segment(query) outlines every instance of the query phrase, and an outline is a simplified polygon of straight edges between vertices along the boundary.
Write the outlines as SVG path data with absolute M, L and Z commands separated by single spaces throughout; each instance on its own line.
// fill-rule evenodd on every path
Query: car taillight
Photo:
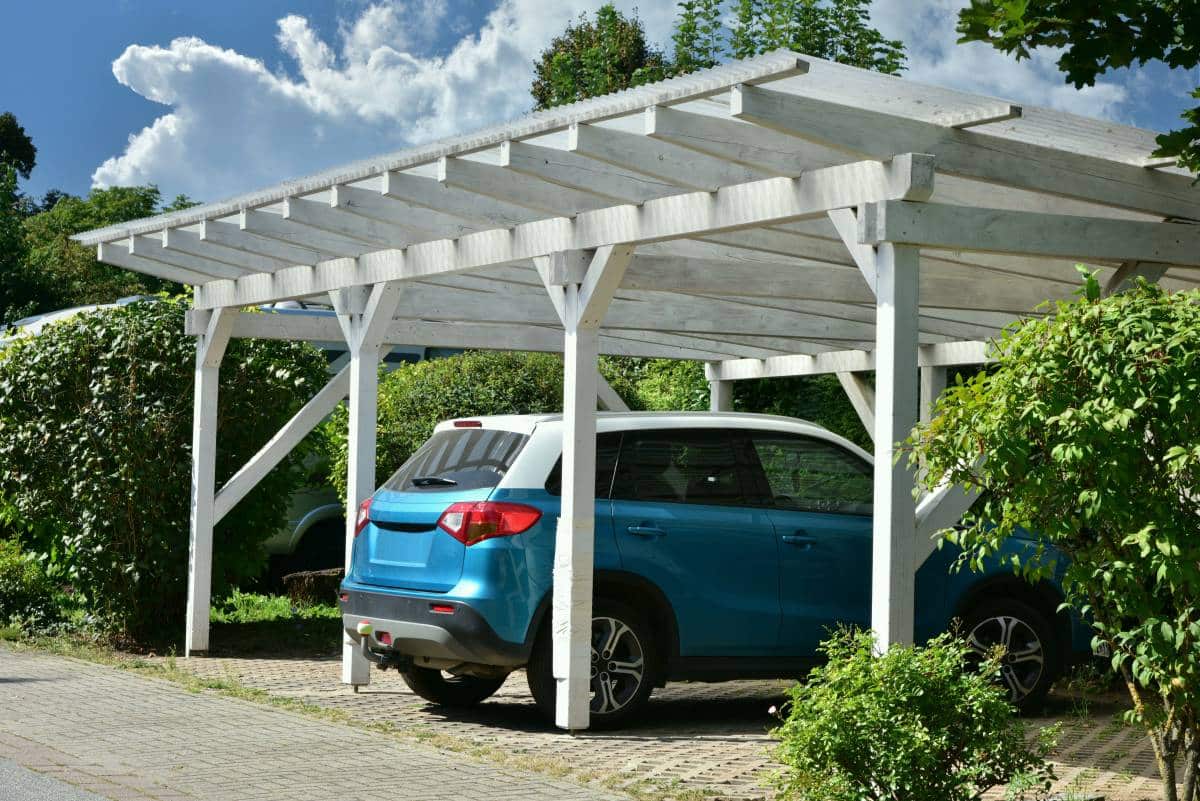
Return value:
M 539 509 L 519 504 L 500 502 L 459 502 L 451 505 L 440 517 L 437 525 L 456 539 L 468 546 L 487 539 L 517 535 L 528 530 L 540 520 L 542 513 Z
M 354 529 L 354 535 L 356 538 L 370 521 L 369 513 L 372 501 L 372 497 L 369 497 L 361 503 L 358 509 Z

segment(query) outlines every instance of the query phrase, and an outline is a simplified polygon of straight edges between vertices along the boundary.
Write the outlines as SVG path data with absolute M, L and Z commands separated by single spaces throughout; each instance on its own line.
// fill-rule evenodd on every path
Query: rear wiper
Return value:
M 441 486 L 457 486 L 458 482 L 452 479 L 436 476 L 422 476 L 411 479 L 410 483 L 414 486 L 418 487 Z

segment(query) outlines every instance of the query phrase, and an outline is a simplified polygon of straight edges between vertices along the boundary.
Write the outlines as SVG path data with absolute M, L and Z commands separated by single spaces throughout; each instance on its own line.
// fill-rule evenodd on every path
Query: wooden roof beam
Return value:
M 241 212 L 239 222 L 240 229 L 264 237 L 326 253 L 335 254 L 336 258 L 354 257 L 373 248 L 360 242 L 292 220 L 288 220 L 277 214 L 255 209 L 246 209 Z
M 461 158 L 451 157 L 438 160 L 438 181 L 448 186 L 486 197 L 501 200 L 530 209 L 544 215 L 573 217 L 580 212 L 611 206 L 611 202 L 593 193 L 549 182 L 533 176 L 502 167 Z
M 329 206 L 342 212 L 354 214 L 383 223 L 398 226 L 405 230 L 425 232 L 427 238 L 451 238 L 484 229 L 491 226 L 477 224 L 421 206 L 408 203 L 386 193 L 382 187 L 385 182 L 381 179 L 378 191 L 345 185 L 335 185 L 331 190 Z
M 237 223 L 217 220 L 201 222 L 199 236 L 201 241 L 222 247 L 277 259 L 295 265 L 305 264 L 312 265 L 323 259 L 336 255 L 298 246 L 291 243 L 258 235 L 241 229 Z
M 285 260 L 259 254 L 242 251 L 202 241 L 198 232 L 174 228 L 168 228 L 161 231 L 161 243 L 164 248 L 175 250 L 218 261 L 253 272 L 271 272 L 294 265 Z
M 216 278 L 236 278 L 246 274 L 246 270 L 231 265 L 178 250 L 163 248 L 161 237 L 139 235 L 130 237 L 126 245 L 128 251 L 131 255 L 149 259 L 189 270 L 204 275 L 210 276 L 209 280 Z
M 570 127 L 568 150 L 583 156 L 643 174 L 664 182 L 688 189 L 710 191 L 722 186 L 743 183 L 764 177 L 764 172 L 642 135 L 588 124 L 580 124 Z
M 1149 222 L 1081 217 L 920 203 L 886 201 L 866 205 L 860 217 L 859 239 L 870 245 L 884 241 L 954 250 L 1021 254 L 1084 260 L 1142 261 L 1200 268 L 1200 225 L 1189 223 Z
M 738 86 L 731 91 L 730 114 L 735 117 L 860 157 L 887 159 L 900 152 L 925 153 L 934 156 L 938 171 L 1049 194 L 1073 197 L 1111 206 L 1188 219 L 1200 218 L 1200 189 L 1189 178 L 1006 138 L 980 131 L 962 130 L 799 95 L 750 86 Z
M 510 140 L 502 144 L 500 152 L 500 166 L 524 175 L 561 186 L 601 197 L 611 202 L 639 202 L 680 192 L 679 185 L 650 176 L 630 171 L 565 150 Z

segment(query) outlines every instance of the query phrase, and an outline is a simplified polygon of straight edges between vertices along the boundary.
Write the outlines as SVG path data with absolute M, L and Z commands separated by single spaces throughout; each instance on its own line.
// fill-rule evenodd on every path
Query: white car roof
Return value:
M 776 431 L 809 436 L 837 443 L 871 462 L 872 455 L 848 440 L 817 424 L 796 418 L 774 415 L 733 412 L 597 412 L 597 433 L 619 431 L 671 428 L 732 428 Z M 561 432 L 562 414 L 531 414 L 484 416 L 444 421 L 435 428 L 437 432 L 461 427 L 464 421 L 477 422 L 482 428 L 509 431 L 530 435 L 535 432 L 555 435 Z

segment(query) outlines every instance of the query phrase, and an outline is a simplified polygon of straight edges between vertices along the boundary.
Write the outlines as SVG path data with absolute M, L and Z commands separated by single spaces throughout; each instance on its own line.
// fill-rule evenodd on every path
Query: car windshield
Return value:
M 475 489 L 495 487 L 511 467 L 529 437 L 515 432 L 492 429 L 471 428 L 446 430 L 436 433 L 410 457 L 384 485 L 383 489 L 402 492 L 432 492 Z

